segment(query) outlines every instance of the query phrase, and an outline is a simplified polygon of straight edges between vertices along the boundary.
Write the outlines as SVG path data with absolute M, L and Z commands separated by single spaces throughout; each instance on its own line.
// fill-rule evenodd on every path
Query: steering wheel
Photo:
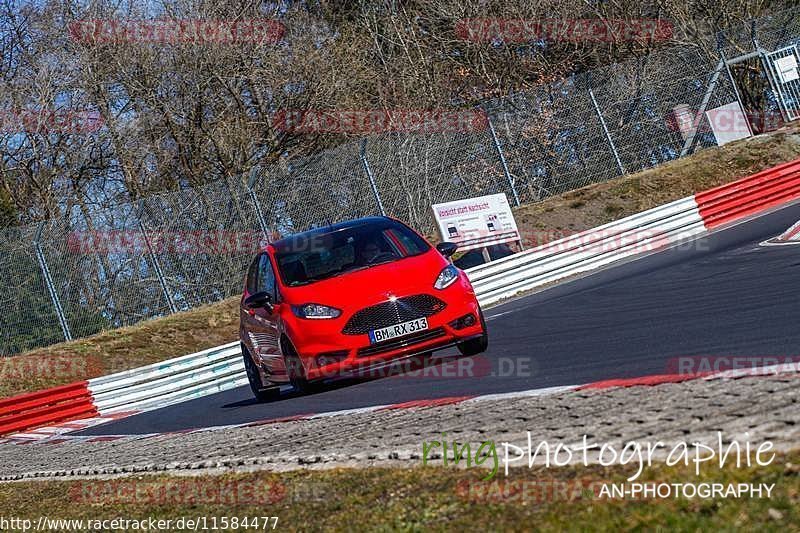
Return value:
M 392 252 L 381 252 L 374 258 L 368 263 L 371 264 L 383 261 L 391 260 L 396 258 L 396 255 Z

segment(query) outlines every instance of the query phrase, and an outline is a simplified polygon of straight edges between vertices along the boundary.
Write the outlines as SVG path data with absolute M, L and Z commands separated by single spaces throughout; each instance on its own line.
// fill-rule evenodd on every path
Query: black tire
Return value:
M 245 369 L 251 389 L 256 399 L 260 402 L 265 402 L 273 400 L 279 396 L 280 390 L 278 386 L 269 387 L 265 387 L 262 381 L 260 373 L 247 350 L 243 345 L 242 350 Z
M 473 356 L 485 352 L 488 348 L 488 334 L 485 321 L 484 316 L 481 310 L 479 310 L 479 317 L 482 328 L 484 332 L 483 335 L 457 344 L 457 346 L 462 356 Z
M 312 391 L 312 386 L 306 378 L 304 369 L 299 356 L 293 346 L 288 340 L 284 340 L 283 343 L 284 360 L 289 380 L 295 390 L 300 393 L 304 394 Z

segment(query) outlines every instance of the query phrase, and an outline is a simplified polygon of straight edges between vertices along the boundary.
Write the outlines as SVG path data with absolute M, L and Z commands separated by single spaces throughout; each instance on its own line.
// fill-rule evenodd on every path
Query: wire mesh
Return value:
M 572 189 L 652 167 L 717 143 L 703 114 L 695 138 L 675 122 L 676 109 L 686 110 L 690 116 L 737 100 L 727 71 L 720 69 L 720 58 L 773 50 L 800 43 L 800 8 L 794 8 L 718 34 L 719 50 L 709 51 L 699 44 L 673 47 L 480 105 L 496 134 L 488 128 L 420 134 L 388 133 L 345 144 L 305 158 L 256 168 L 252 176 L 228 178 L 201 187 L 163 194 L 101 210 L 77 211 L 41 224 L 5 229 L 0 235 L 0 355 L 10 355 L 63 340 L 63 323 L 75 338 L 216 301 L 240 293 L 244 269 L 257 249 L 268 239 L 351 218 L 386 212 L 431 235 L 434 230 L 431 204 L 499 192 L 532 203 Z M 766 103 L 775 106 L 774 95 Z

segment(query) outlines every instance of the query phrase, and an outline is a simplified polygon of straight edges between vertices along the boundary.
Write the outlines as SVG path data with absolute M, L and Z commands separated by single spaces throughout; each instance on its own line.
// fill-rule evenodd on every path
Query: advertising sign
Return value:
M 459 250 L 468 250 L 480 248 L 496 244 L 519 241 L 520 235 L 507 198 L 504 193 L 491 195 L 432 205 L 435 218 L 442 240 L 459 244 Z

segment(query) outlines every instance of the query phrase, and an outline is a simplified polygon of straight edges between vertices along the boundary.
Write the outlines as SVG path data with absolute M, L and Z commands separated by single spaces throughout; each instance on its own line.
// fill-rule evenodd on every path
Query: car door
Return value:
M 262 363 L 262 367 L 266 372 L 268 376 L 285 374 L 285 368 L 279 346 L 278 314 L 274 308 L 268 308 L 248 309 L 242 306 L 241 315 L 246 324 L 246 334 L 256 359 Z M 248 296 L 263 291 L 269 292 L 274 304 L 278 303 L 275 274 L 268 252 L 263 252 L 257 256 L 249 272 L 246 290 Z

